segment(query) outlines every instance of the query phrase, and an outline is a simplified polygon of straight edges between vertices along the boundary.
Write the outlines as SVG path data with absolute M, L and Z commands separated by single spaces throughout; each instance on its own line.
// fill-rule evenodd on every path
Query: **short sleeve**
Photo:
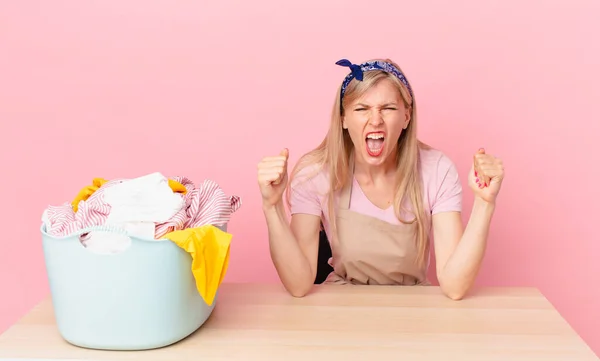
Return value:
M 321 216 L 322 210 L 320 199 L 318 195 L 318 187 L 316 186 L 314 178 L 306 176 L 304 170 L 301 170 L 292 180 L 290 186 L 290 210 L 291 214 L 296 214 L 300 213 Z
M 448 157 L 442 156 L 438 162 L 437 177 L 436 181 L 433 183 L 437 185 L 437 190 L 435 199 L 432 205 L 431 212 L 433 214 L 444 212 L 450 212 L 455 211 L 460 212 L 462 209 L 462 187 L 456 166 Z

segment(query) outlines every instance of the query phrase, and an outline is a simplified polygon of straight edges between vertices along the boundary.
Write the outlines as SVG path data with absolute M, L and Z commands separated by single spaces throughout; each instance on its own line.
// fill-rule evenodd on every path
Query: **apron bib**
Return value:
M 418 251 L 416 242 L 417 232 L 417 223 L 395 225 L 376 218 L 358 213 L 350 210 L 351 191 L 354 178 L 354 163 L 351 156 L 350 163 L 350 179 L 342 190 L 336 216 L 336 231 L 331 243 L 332 253 L 330 264 L 334 270 L 328 276 L 324 284 L 390 285 L 427 285 L 427 265 L 420 267 L 416 262 Z

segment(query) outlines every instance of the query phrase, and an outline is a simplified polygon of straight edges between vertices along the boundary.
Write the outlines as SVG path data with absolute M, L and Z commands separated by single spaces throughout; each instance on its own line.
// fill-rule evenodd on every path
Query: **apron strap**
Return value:
M 348 177 L 346 183 L 341 192 L 340 199 L 340 208 L 345 209 L 349 209 L 353 183 L 354 181 L 354 154 L 352 151 L 349 158 L 348 167 Z

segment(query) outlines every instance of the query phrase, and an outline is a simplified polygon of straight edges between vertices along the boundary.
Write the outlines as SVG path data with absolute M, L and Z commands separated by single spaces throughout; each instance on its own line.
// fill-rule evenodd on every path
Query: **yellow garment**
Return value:
M 181 183 L 171 179 L 169 179 L 168 182 L 169 186 L 172 190 L 175 193 L 179 193 L 186 194 L 187 192 L 187 188 L 182 184 Z
M 77 212 L 79 202 L 87 200 L 90 196 L 108 181 L 102 178 L 93 178 L 93 184 L 82 188 L 71 204 L 74 212 Z M 174 193 L 179 193 L 186 194 L 187 190 L 183 184 L 174 180 L 170 179 L 168 181 L 169 186 Z
M 108 181 L 102 178 L 94 178 L 92 184 L 82 188 L 71 204 L 74 212 L 77 212 L 79 202 L 83 200 L 84 201 L 88 199 L 91 195 L 103 185 Z
M 192 272 L 196 282 L 196 286 L 200 294 L 208 305 L 212 305 L 217 291 L 225 276 L 228 267 L 230 246 L 232 235 L 212 225 L 206 225 L 200 227 L 174 231 L 167 234 L 163 237 L 172 241 L 187 252 L 191 254 L 192 258 Z

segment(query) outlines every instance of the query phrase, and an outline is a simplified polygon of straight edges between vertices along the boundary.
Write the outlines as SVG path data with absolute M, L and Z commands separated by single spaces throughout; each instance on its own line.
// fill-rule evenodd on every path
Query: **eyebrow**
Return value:
M 381 107 L 393 106 L 397 106 L 397 103 L 395 102 L 389 102 L 381 105 L 383 106 Z M 369 107 L 371 106 L 362 103 L 358 103 L 354 106 L 357 107 Z

